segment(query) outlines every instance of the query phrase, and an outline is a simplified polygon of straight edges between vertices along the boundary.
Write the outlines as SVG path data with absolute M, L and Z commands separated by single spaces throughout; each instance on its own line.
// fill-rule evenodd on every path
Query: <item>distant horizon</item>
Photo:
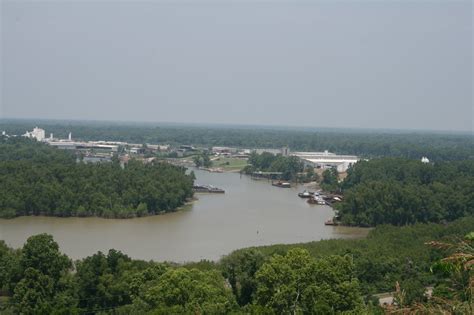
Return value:
M 181 126 L 202 128 L 207 127 L 218 129 L 260 129 L 279 130 L 302 131 L 335 131 L 347 131 L 364 132 L 375 131 L 383 133 L 421 133 L 430 134 L 459 135 L 474 136 L 474 130 L 443 130 L 417 129 L 407 128 L 403 129 L 397 128 L 382 128 L 344 127 L 289 125 L 256 124 L 236 123 L 195 122 L 181 122 L 177 121 L 173 122 L 167 121 L 114 120 L 94 119 L 68 119 L 48 118 L 16 117 L 0 117 L 0 130 L 2 121 L 13 121 L 54 123 L 62 124 L 70 123 L 79 125 L 84 124 L 95 124 L 114 125 L 123 124 L 126 126 L 135 126 L 138 124 L 142 124 L 148 127 L 154 126 L 159 127 L 177 127 Z M 42 127 L 38 125 L 33 127 Z
M 286 1 L 270 0 L 261 2 L 196 0 L 191 3 L 180 1 L 117 2 L 113 1 L 0 1 L 0 16 L 0 117 L 87 120 L 186 123 L 236 125 L 335 128 L 456 132 L 473 133 L 473 52 L 472 1 L 362 1 L 342 0 Z

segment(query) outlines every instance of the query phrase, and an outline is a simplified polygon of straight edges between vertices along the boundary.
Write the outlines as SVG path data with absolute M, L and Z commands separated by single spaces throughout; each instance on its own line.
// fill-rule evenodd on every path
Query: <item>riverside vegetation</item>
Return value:
M 382 226 L 372 231 L 366 240 L 330 240 L 292 245 L 279 245 L 238 250 L 216 263 L 205 261 L 183 265 L 135 260 L 120 252 L 112 249 L 107 253 L 98 253 L 78 261 L 73 262 L 59 251 L 58 244 L 48 234 L 32 235 L 21 249 L 15 250 L 0 242 L 0 313 L 6 314 L 291 314 L 385 314 L 372 294 L 398 289 L 395 297 L 398 305 L 390 309 L 395 313 L 409 313 L 470 314 L 473 309 L 473 291 L 474 233 L 470 233 L 474 225 L 474 217 L 467 217 L 444 226 L 436 224 L 419 224 L 402 228 Z M 427 286 L 433 286 L 433 296 L 429 301 L 424 294 Z
M 111 218 L 124 218 L 143 216 L 172 211 L 181 206 L 193 195 L 192 189 L 194 178 L 193 174 L 187 175 L 184 168 L 158 162 L 146 164 L 132 160 L 122 169 L 117 159 L 110 163 L 89 164 L 76 162 L 75 155 L 31 140 L 19 138 L 0 139 L 0 217 L 11 217 L 26 215 L 75 216 L 97 216 Z
M 334 174 L 324 176 L 328 186 L 333 189 L 336 187 L 344 192 L 344 201 L 336 205 L 339 215 L 343 223 L 351 225 L 366 226 L 374 226 L 380 224 L 404 225 L 419 222 L 436 222 L 451 221 L 464 216 L 474 215 L 474 160 L 427 163 L 423 163 L 417 160 L 411 160 L 399 158 L 384 158 L 367 161 L 361 161 L 348 170 L 348 174 L 342 183 L 334 183 Z
M 386 157 L 364 161 L 360 161 L 348 169 L 347 174 L 343 181 L 339 181 L 338 173 L 335 168 L 325 170 L 319 183 L 324 191 L 343 193 L 344 197 L 343 201 L 334 205 L 338 213 L 338 218 L 343 224 L 366 227 L 384 224 L 403 225 L 417 223 L 438 222 L 451 221 L 469 215 L 474 215 L 474 160 L 444 161 L 433 163 L 424 163 L 419 160 Z M 302 161 L 292 156 L 288 157 L 265 152 L 261 154 L 253 152 L 248 159 L 249 165 L 242 169 L 244 173 L 250 174 L 256 171 L 273 172 L 282 172 L 277 178 L 288 180 L 320 180 L 310 167 L 305 170 Z
M 264 152 L 260 154 L 255 153 L 257 152 L 252 152 L 249 157 L 248 161 L 248 165 L 241 171 L 246 174 L 251 174 L 256 171 L 269 172 L 281 172 L 282 174 L 278 178 L 286 180 L 296 180 L 298 176 L 298 173 L 303 172 L 304 168 L 304 164 L 298 157 L 292 156 L 288 156 L 276 155 L 268 152 Z

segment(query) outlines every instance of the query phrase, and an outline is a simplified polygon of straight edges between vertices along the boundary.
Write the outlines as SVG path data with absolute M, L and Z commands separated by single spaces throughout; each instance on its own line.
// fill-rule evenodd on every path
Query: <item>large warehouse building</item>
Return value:
M 330 167 L 337 167 L 338 172 L 345 172 L 351 166 L 361 159 L 357 156 L 351 155 L 337 155 L 327 151 L 322 152 L 291 152 L 290 155 L 299 157 L 301 159 L 308 165 L 311 165 L 315 167 L 327 168 Z

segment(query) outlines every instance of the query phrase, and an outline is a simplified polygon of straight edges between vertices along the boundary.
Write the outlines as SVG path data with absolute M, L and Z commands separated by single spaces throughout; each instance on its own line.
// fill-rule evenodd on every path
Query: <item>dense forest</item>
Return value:
M 0 217 L 11 217 L 25 215 L 79 216 L 98 216 L 112 218 L 124 218 L 148 215 L 171 211 L 182 205 L 192 196 L 193 174 L 187 175 L 184 168 L 158 162 L 145 164 L 141 162 L 132 160 L 122 168 L 118 161 L 94 164 L 77 163 L 75 155 L 24 138 L 1 139 L 0 146 Z
M 264 128 L 250 127 L 212 127 L 179 125 L 131 124 L 104 122 L 65 122 L 14 120 L 2 120 L 0 124 L 0 130 L 4 130 L 11 134 L 23 134 L 35 125 L 42 127 L 48 134 L 53 132 L 55 137 L 67 138 L 68 133 L 72 132 L 73 138 L 85 140 L 107 140 L 124 141 L 134 143 L 155 143 L 190 144 L 209 147 L 214 146 L 231 146 L 247 148 L 279 148 L 286 146 L 295 151 L 322 151 L 327 150 L 340 154 L 353 154 L 371 158 L 384 156 L 401 157 L 413 159 L 419 159 L 423 156 L 427 156 L 431 161 L 474 159 L 474 143 L 470 134 L 450 134 L 398 131 L 314 129 L 309 128 L 305 129 L 301 128 L 296 129 L 271 127 Z
M 311 256 L 317 259 L 327 257 L 351 257 L 353 264 L 353 275 L 358 280 L 360 293 L 364 298 L 366 306 L 375 301 L 373 296 L 377 293 L 395 291 L 395 285 L 397 281 L 404 291 L 406 304 L 422 303 L 426 302 L 425 287 L 434 286 L 434 295 L 439 297 L 454 296 L 455 290 L 450 288 L 446 272 L 437 270 L 436 263 L 448 253 L 452 253 L 453 248 L 448 246 L 426 246 L 430 241 L 435 240 L 446 243 L 457 242 L 466 234 L 474 229 L 474 217 L 470 216 L 444 225 L 436 224 L 418 224 L 401 227 L 387 225 L 379 226 L 370 232 L 366 239 L 352 240 L 325 240 L 299 244 L 265 246 L 238 250 L 221 260 L 220 265 L 225 275 L 230 276 L 230 281 L 238 300 L 241 304 L 254 303 L 257 286 L 255 273 L 264 262 L 275 255 L 285 255 L 294 248 L 299 248 L 308 251 Z M 459 290 L 474 285 L 474 274 L 471 266 L 466 278 L 455 280 Z M 473 241 L 469 244 L 462 243 L 467 248 L 471 246 L 470 256 L 466 256 L 464 262 L 468 262 L 474 258 L 472 250 Z M 463 299 L 473 303 L 474 296 L 464 294 Z
M 348 175 L 340 186 L 344 194 L 344 201 L 337 205 L 338 213 L 343 223 L 351 225 L 370 226 L 387 223 L 397 225 L 402 225 L 420 222 L 435 222 L 450 221 L 468 215 L 474 215 L 474 160 L 428 163 L 423 163 L 417 160 L 412 160 L 397 158 L 383 158 L 366 161 L 361 161 L 348 170 Z
M 21 249 L 13 250 L 0 241 L 0 313 L 6 314 L 291 314 L 385 314 L 375 298 L 374 293 L 394 291 L 398 283 L 400 288 L 395 294 L 397 312 L 423 309 L 425 314 L 443 310 L 450 314 L 469 314 L 473 309 L 473 286 L 474 233 L 470 233 L 474 225 L 474 217 L 468 217 L 446 225 L 420 224 L 399 228 L 391 226 L 381 226 L 370 232 L 366 240 L 330 240 L 293 245 L 279 245 L 238 250 L 215 263 L 206 261 L 181 265 L 134 260 L 119 251 L 99 252 L 89 257 L 73 262 L 59 251 L 58 244 L 48 234 L 32 235 Z M 424 294 L 428 286 L 433 287 L 433 296 L 429 301 Z

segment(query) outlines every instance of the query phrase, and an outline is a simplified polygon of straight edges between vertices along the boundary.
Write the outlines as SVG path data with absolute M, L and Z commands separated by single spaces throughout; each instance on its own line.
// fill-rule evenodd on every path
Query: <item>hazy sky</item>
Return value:
M 1 94 L 0 117 L 113 120 L 281 125 L 300 125 L 318 127 L 346 127 L 454 130 L 472 130 L 474 118 L 473 101 L 473 51 L 472 1 L 198 1 L 9 1 L 1 0 Z

